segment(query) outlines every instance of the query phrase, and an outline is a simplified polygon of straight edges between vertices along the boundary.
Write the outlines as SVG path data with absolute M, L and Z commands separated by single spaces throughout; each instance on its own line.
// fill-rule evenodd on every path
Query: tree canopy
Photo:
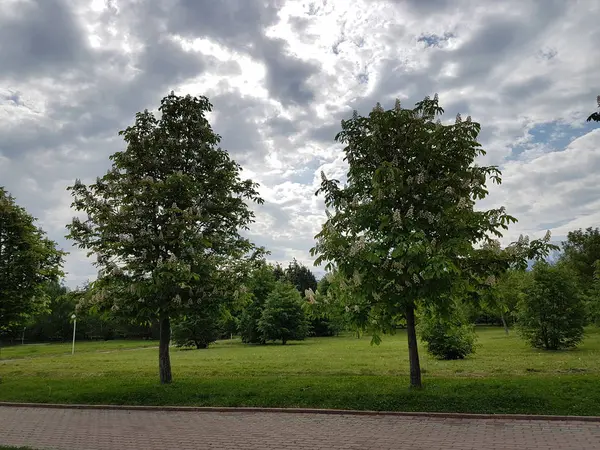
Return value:
M 56 282 L 62 275 L 61 267 L 63 262 L 64 252 L 58 250 L 54 241 L 48 239 L 44 231 L 35 224 L 35 219 L 23 208 L 17 205 L 14 199 L 4 188 L 0 187 L 0 331 L 6 330 L 23 322 L 27 316 L 43 303 L 47 283 Z

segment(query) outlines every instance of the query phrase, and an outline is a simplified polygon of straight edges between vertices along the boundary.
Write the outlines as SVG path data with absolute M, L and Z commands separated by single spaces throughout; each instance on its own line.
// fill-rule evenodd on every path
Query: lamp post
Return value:
M 73 331 L 72 350 L 72 356 L 74 353 L 75 349 L 75 345 L 76 327 L 76 315 L 74 314 L 73 313 L 71 317 L 73 320 Z

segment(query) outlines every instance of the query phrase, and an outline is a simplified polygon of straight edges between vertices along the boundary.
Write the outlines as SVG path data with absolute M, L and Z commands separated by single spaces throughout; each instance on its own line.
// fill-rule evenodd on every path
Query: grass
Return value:
M 72 350 L 72 343 L 43 343 L 37 344 L 18 345 L 0 348 L 0 360 L 5 359 L 10 359 L 27 358 L 41 356 L 47 356 L 70 355 Z M 76 342 L 76 353 L 101 352 L 108 352 L 118 350 L 146 348 L 159 346 L 157 341 L 139 340 L 118 340 L 114 341 Z
M 479 345 L 476 354 L 462 361 L 439 361 L 430 357 L 420 348 L 425 387 L 421 390 L 408 389 L 408 365 L 405 333 L 387 337 L 380 346 L 371 346 L 368 338 L 359 339 L 349 336 L 334 338 L 315 338 L 289 345 L 249 346 L 236 341 L 220 341 L 207 350 L 172 350 L 174 384 L 158 385 L 157 350 L 148 348 L 125 351 L 127 347 L 156 346 L 151 342 L 80 343 L 74 356 L 62 355 L 64 348 L 52 354 L 51 347 L 28 358 L 16 348 L 5 349 L 0 364 L 0 401 L 154 405 L 249 406 L 339 408 L 381 410 L 600 415 L 600 330 L 590 330 L 583 344 L 576 351 L 548 352 L 530 349 L 516 335 L 506 336 L 501 328 L 478 329 Z

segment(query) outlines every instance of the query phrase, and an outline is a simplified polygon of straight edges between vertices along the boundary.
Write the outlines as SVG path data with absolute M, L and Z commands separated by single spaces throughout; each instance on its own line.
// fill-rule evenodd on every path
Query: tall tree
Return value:
M 552 266 L 542 261 L 535 264 L 532 273 L 532 281 L 525 290 L 525 295 L 520 304 L 518 325 L 522 335 L 533 347 L 551 350 L 565 349 L 575 347 L 583 340 L 586 315 L 584 299 L 569 266 L 561 263 Z
M 169 349 L 171 330 L 170 321 L 203 302 L 213 302 L 225 297 L 223 290 L 230 287 L 231 277 L 241 258 L 253 250 L 253 245 L 239 233 L 254 220 L 246 201 L 263 203 L 257 193 L 257 183 L 240 178 L 240 166 L 219 146 L 220 136 L 214 133 L 205 116 L 213 108 L 207 97 L 178 96 L 172 93 L 161 100 L 160 118 L 147 110 L 136 115 L 135 123 L 119 133 L 127 144 L 126 150 L 111 155 L 112 167 L 104 176 L 88 186 L 78 180 L 69 189 L 74 197 L 73 208 L 86 214 L 82 221 L 76 217 L 69 226 L 70 236 L 79 247 L 97 255 L 98 279 L 94 284 L 94 300 L 126 315 L 160 321 L 159 370 L 161 383 L 169 383 L 172 379 Z
M 304 265 L 299 263 L 294 257 L 285 270 L 285 278 L 299 291 L 302 296 L 304 296 L 306 290 L 310 289 L 316 292 L 317 288 L 317 282 L 316 278 L 310 269 Z
M 2 187 L 0 187 L 0 331 L 6 330 L 13 326 L 20 325 L 27 315 L 33 312 L 45 297 L 45 290 L 48 283 L 57 282 L 62 275 L 61 267 L 63 262 L 64 253 L 56 249 L 56 243 L 47 238 L 43 230 L 35 225 L 35 219 L 23 208 L 17 205 L 14 198 Z
M 335 139 L 345 145 L 345 159 L 349 166 L 345 185 L 322 174 L 322 182 L 317 194 L 324 193 L 328 216 L 312 250 L 318 264 L 328 260 L 326 271 L 336 267 L 352 284 L 363 306 L 356 304 L 357 314 L 364 318 L 366 307 L 369 318 L 363 322 L 375 332 L 394 331 L 401 317 L 406 321 L 410 364 L 410 385 L 421 387 L 421 374 L 415 328 L 415 309 L 418 303 L 439 304 L 450 298 L 474 290 L 490 276 L 489 258 L 495 258 L 494 264 L 505 264 L 491 253 L 477 248 L 476 244 L 502 235 L 501 231 L 517 219 L 506 214 L 504 208 L 488 210 L 474 210 L 474 203 L 488 195 L 486 184 L 487 179 L 500 183 L 500 171 L 495 167 L 483 167 L 475 164 L 475 159 L 484 152 L 477 141 L 480 125 L 468 117 L 464 122 L 458 114 L 455 123 L 445 125 L 435 119 L 443 113 L 436 97 L 426 98 L 411 109 L 402 108 L 398 100 L 393 109 L 385 110 L 378 104 L 366 118 L 354 113 L 352 118 L 342 121 L 342 130 Z M 375 333 L 374 342 L 380 339 Z
M 563 253 L 561 256 L 561 260 L 569 264 L 575 271 L 584 287 L 590 287 L 594 279 L 595 267 L 596 261 L 600 261 L 600 229 L 590 227 L 585 230 L 580 229 L 568 232 L 567 240 L 562 243 L 563 247 Z
M 261 332 L 258 327 L 258 323 L 262 315 L 267 297 L 274 290 L 277 283 L 276 274 L 274 268 L 265 261 L 261 261 L 253 271 L 243 285 L 244 291 L 246 298 L 245 307 L 241 315 L 239 329 L 243 343 L 265 343 Z
M 533 259 L 541 260 L 553 250 L 558 250 L 557 246 L 550 243 L 551 235 L 548 231 L 542 240 L 530 240 L 529 236 L 520 235 L 518 240 L 503 248 L 498 240 L 491 240 L 484 243 L 480 249 L 489 265 L 491 283 L 486 283 L 486 288 L 480 293 L 483 301 L 483 307 L 500 317 L 506 334 L 509 334 L 507 318 L 515 315 L 518 302 L 521 298 L 530 278 L 526 272 L 527 262 Z M 489 264 L 494 261 L 501 264 Z

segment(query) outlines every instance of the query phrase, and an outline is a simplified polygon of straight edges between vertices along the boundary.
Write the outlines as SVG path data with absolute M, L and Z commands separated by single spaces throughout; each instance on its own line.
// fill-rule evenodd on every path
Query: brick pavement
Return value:
M 28 446 L 38 449 L 84 450 L 127 449 L 161 450 L 172 449 L 206 449 L 275 450 L 298 449 L 316 450 L 323 449 L 410 449 L 414 450 L 457 449 L 515 450 L 570 449 L 577 450 L 600 449 L 600 423 L 595 422 L 436 418 L 397 416 L 371 416 L 238 412 L 223 412 L 57 409 L 22 407 L 0 407 L 0 445 Z

